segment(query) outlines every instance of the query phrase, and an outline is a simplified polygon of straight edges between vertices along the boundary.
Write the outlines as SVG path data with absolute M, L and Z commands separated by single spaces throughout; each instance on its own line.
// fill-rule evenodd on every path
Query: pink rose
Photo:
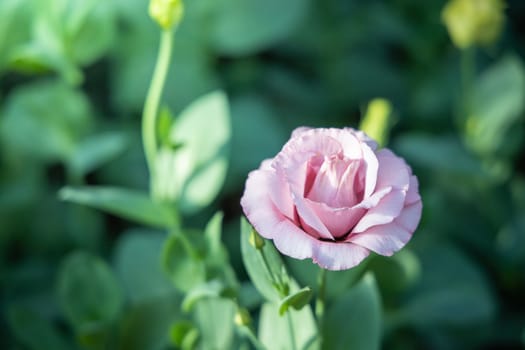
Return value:
M 385 148 L 378 150 L 376 143 L 362 132 L 350 128 L 340 129 L 313 129 L 304 127 L 294 130 L 291 138 L 273 159 L 264 160 L 259 169 L 251 172 L 248 177 L 241 204 L 248 219 L 261 236 L 273 240 L 278 250 L 285 254 L 298 259 L 312 258 L 319 266 L 331 270 L 347 269 L 357 265 L 373 251 L 379 254 L 389 256 L 403 247 L 410 239 L 420 220 L 422 207 L 421 199 L 418 193 L 418 181 L 405 161 Z

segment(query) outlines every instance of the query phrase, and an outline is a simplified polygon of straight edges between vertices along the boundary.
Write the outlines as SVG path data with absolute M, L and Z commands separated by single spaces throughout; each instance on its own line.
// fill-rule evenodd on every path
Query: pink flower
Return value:
M 251 172 L 248 177 L 241 204 L 248 219 L 261 236 L 273 240 L 278 250 L 285 254 L 298 259 L 312 258 L 319 266 L 331 270 L 347 269 L 357 265 L 373 251 L 378 254 L 389 256 L 403 247 L 410 239 L 420 220 L 422 205 L 418 189 L 418 181 L 405 161 L 386 148 L 378 150 L 376 143 L 362 132 L 350 128 L 340 129 L 313 129 L 304 127 L 294 130 L 291 138 L 273 159 L 264 160 L 259 169 Z

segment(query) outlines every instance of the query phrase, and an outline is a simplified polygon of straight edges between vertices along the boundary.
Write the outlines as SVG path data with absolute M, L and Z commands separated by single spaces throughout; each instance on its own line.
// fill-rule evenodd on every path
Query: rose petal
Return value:
M 413 203 L 421 200 L 421 198 L 418 191 L 419 191 L 419 186 L 417 178 L 414 176 L 410 176 L 409 185 L 406 198 L 406 204 L 411 204 Z
M 320 137 L 312 137 L 308 132 L 301 137 L 292 139 L 284 146 L 282 151 L 275 157 L 273 165 L 277 169 L 282 169 L 290 186 L 291 191 L 301 196 L 304 196 L 308 171 L 308 167 L 309 161 L 319 155 L 330 155 L 342 152 L 341 145 L 334 139 L 328 136 Z
M 334 240 L 334 237 L 316 213 L 306 202 L 306 200 L 298 196 L 292 195 L 297 211 L 299 217 L 303 224 L 306 231 L 311 234 L 315 237 L 320 237 L 325 239 Z
M 418 225 L 421 218 L 422 206 L 422 202 L 418 201 L 405 207 L 402 211 L 400 215 L 395 219 L 396 224 L 397 224 L 411 232 L 415 230 Z
M 409 169 L 404 160 L 396 156 L 388 149 L 382 149 L 377 154 L 377 158 L 379 162 L 379 166 L 377 176 L 377 181 L 376 190 L 389 186 L 399 189 L 408 189 L 410 180 L 409 175 Z
M 366 174 L 365 179 L 365 185 L 364 198 L 368 198 L 373 192 L 376 187 L 376 183 L 377 181 L 379 164 L 376 155 L 370 147 L 366 144 L 362 144 L 363 158 L 366 164 L 365 173 Z
M 316 241 L 313 247 L 313 255 L 312 260 L 323 268 L 331 270 L 342 270 L 351 268 L 357 265 L 369 255 L 369 250 L 353 243 L 339 242 L 336 243 L 332 242 L 328 242 Z
M 264 170 L 256 170 L 249 173 L 246 183 L 245 191 L 241 199 L 241 205 L 245 214 L 250 222 L 263 237 L 271 239 L 274 235 L 274 231 L 267 229 L 276 223 L 278 217 L 284 217 L 279 211 L 279 209 L 275 206 L 271 200 L 267 190 L 274 174 L 270 171 Z
M 385 224 L 393 221 L 401 212 L 404 206 L 405 198 L 405 192 L 398 190 L 392 190 L 379 201 L 377 205 L 369 209 L 368 211 L 361 219 L 354 228 L 352 232 L 359 233 L 364 231 L 373 226 Z
M 361 208 L 332 208 L 323 203 L 314 202 L 307 199 L 305 202 L 314 212 L 317 217 L 321 220 L 324 225 L 335 239 L 348 233 L 357 223 L 365 212 L 365 209 Z
M 293 221 L 295 214 L 295 208 L 288 183 L 286 183 L 284 175 L 280 176 L 278 171 L 274 170 L 274 176 L 269 178 L 269 185 L 266 189 L 272 201 L 282 214 L 287 217 Z
M 381 255 L 390 256 L 395 252 L 402 248 L 410 239 L 413 233 L 409 231 L 393 222 L 388 224 L 372 227 L 363 233 L 353 234 L 350 235 L 347 240 L 348 241 L 375 252 Z

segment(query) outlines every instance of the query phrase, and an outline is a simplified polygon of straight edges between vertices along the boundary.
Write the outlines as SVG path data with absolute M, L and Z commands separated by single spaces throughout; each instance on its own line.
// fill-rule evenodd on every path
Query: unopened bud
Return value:
M 502 30 L 504 21 L 504 4 L 503 0 L 450 0 L 442 11 L 442 19 L 447 28 L 453 42 L 458 48 L 463 49 L 476 45 L 489 45 L 495 42 L 498 38 Z
M 243 308 L 239 308 L 236 313 L 234 319 L 235 324 L 239 326 L 249 326 L 251 323 L 251 317 L 249 313 L 246 309 Z
M 264 239 L 254 230 L 252 230 L 249 237 L 249 241 L 250 245 L 251 245 L 258 250 L 262 249 L 264 247 L 265 243 Z
M 152 18 L 165 30 L 170 29 L 177 25 L 180 21 L 182 17 L 184 8 L 182 0 L 150 0 L 149 9 L 149 13 Z

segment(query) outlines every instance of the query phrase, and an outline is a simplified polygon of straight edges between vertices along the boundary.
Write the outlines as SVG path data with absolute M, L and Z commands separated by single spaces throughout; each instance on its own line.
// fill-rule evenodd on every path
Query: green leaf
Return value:
M 294 310 L 289 310 L 284 316 L 280 316 L 279 311 L 279 304 L 267 302 L 261 308 L 258 333 L 260 341 L 269 349 L 282 350 L 288 350 L 294 348 L 291 344 L 296 343 L 296 349 L 304 349 L 317 334 L 317 329 L 315 320 L 312 311 L 310 307 L 305 307 L 298 311 Z M 293 327 L 293 332 L 289 329 Z
M 168 277 L 162 269 L 160 257 L 163 245 L 167 235 L 159 232 L 136 229 L 123 232 L 117 241 L 114 256 L 114 264 L 117 275 L 122 284 L 129 299 L 132 303 L 136 303 L 169 294 L 173 294 L 175 291 Z
M 106 133 L 96 134 L 85 139 L 80 143 L 75 151 L 71 156 L 70 165 L 74 173 L 83 176 L 109 161 L 124 151 L 127 144 L 127 138 L 123 133 L 117 132 L 110 133 Z
M 357 266 L 351 269 L 336 271 L 323 271 L 326 275 L 326 283 L 329 287 L 325 292 L 328 300 L 339 296 L 344 293 L 346 293 L 349 288 L 361 278 L 365 272 L 370 258 L 368 258 Z M 290 274 L 296 278 L 300 285 L 310 285 L 316 293 L 318 285 L 318 280 L 320 267 L 309 259 L 300 260 L 286 257 L 285 262 L 290 271 Z
M 119 335 L 118 350 L 157 350 L 164 349 L 168 346 L 169 340 L 169 331 L 172 324 L 180 318 L 179 306 L 180 304 L 180 298 L 175 295 L 164 295 L 153 298 L 143 300 L 127 309 L 122 319 Z
M 45 319 L 37 313 L 26 307 L 17 304 L 8 306 L 7 313 L 7 320 L 13 334 L 19 343 L 31 350 L 45 350 L 49 349 L 64 350 L 70 349 L 72 345 L 69 345 L 50 321 Z
M 229 109 L 226 96 L 223 92 L 217 91 L 199 98 L 187 107 L 176 120 L 171 130 L 171 144 L 182 145 L 175 150 L 165 148 L 160 150 L 157 161 L 157 176 L 154 182 L 155 192 L 159 197 L 177 201 L 182 211 L 186 213 L 193 213 L 206 206 L 214 200 L 222 187 L 226 174 L 228 162 L 230 143 L 230 122 Z
M 255 0 L 219 0 L 214 8 L 216 12 L 211 31 L 214 45 L 220 52 L 232 55 L 247 55 L 266 48 L 275 43 L 281 41 L 292 34 L 299 26 L 306 15 L 309 8 L 309 0 L 291 0 L 284 2 L 277 0 L 268 0 L 263 2 Z
M 84 252 L 77 252 L 69 254 L 63 262 L 59 272 L 57 290 L 62 309 L 69 322 L 81 333 L 106 326 L 117 318 L 121 310 L 123 299 L 120 287 L 113 273 L 104 261 L 97 257 Z
M 332 304 L 326 311 L 325 318 L 323 324 L 323 349 L 349 349 L 372 350 L 380 348 L 381 340 L 381 302 L 375 279 L 372 274 L 366 274 L 361 281 Z M 344 332 L 341 331 L 341 327 L 344 327 Z
M 5 108 L 3 112 L 3 117 L 0 121 L 0 135 L 9 149 L 46 161 L 66 161 L 74 152 L 80 142 L 88 131 L 91 125 L 91 113 L 88 99 L 81 91 L 74 89 L 58 81 L 48 80 L 24 85 L 13 91 L 5 102 Z
M 207 247 L 207 254 L 206 258 L 208 262 L 218 265 L 223 265 L 227 260 L 227 253 L 221 241 L 222 227 L 223 218 L 224 216 L 222 212 L 217 212 L 210 220 L 205 228 L 204 235 Z
M 373 258 L 369 265 L 369 269 L 373 271 L 381 290 L 384 291 L 387 296 L 395 295 L 395 293 L 403 291 L 414 285 L 422 275 L 421 264 L 418 257 L 412 251 L 406 248 L 390 257 L 377 256 Z
M 212 298 L 199 301 L 195 307 L 195 319 L 201 331 L 201 349 L 231 349 L 234 336 L 234 324 L 235 306 L 231 300 L 218 298 Z
M 312 297 L 312 289 L 309 287 L 305 287 L 292 293 L 283 299 L 279 307 L 279 313 L 281 316 L 285 314 L 289 307 L 293 307 L 295 310 L 299 310 L 309 303 Z
M 13 48 L 29 39 L 31 22 L 31 5 L 30 0 L 5 0 L 0 3 L 0 73 L 5 69 Z
M 166 241 L 163 248 L 161 260 L 165 270 L 168 274 L 177 289 L 187 293 L 193 288 L 205 282 L 206 278 L 206 267 L 204 261 L 189 238 L 181 233 L 169 235 Z
M 120 188 L 96 186 L 86 186 L 82 187 L 66 187 L 60 190 L 59 195 L 62 200 L 73 202 L 79 204 L 85 205 L 108 212 L 112 214 L 144 224 L 162 228 L 169 228 L 177 225 L 175 209 L 167 204 L 153 201 L 146 193 Z
M 185 320 L 181 320 L 173 325 L 170 330 L 170 338 L 172 343 L 179 348 L 185 350 L 194 348 L 199 335 L 198 329 L 194 325 L 192 322 Z
M 280 301 L 280 294 L 265 264 L 261 255 L 261 251 L 258 250 L 249 243 L 250 234 L 253 229 L 246 219 L 241 218 L 241 250 L 243 262 L 247 272 L 251 280 L 259 292 L 268 300 L 278 302 Z M 262 250 L 266 257 L 269 267 L 274 275 L 284 281 L 288 281 L 288 277 L 285 272 L 283 264 L 279 254 L 271 243 L 267 241 Z
M 220 297 L 225 293 L 227 293 L 227 288 L 221 281 L 217 280 L 212 280 L 197 286 L 191 289 L 186 295 L 182 303 L 181 307 L 184 312 L 188 312 L 192 310 L 198 301 L 199 302 L 201 300 L 216 297 L 214 298 Z
M 472 113 L 467 120 L 465 138 L 470 148 L 483 155 L 496 156 L 507 156 L 512 155 L 521 150 L 522 141 L 524 133 L 523 125 L 525 104 L 525 70 L 520 59 L 514 56 L 507 56 L 496 63 L 480 76 L 474 85 L 472 108 Z
M 398 322 L 410 324 L 417 327 L 434 327 L 443 325 L 460 326 L 474 325 L 489 322 L 495 314 L 496 308 L 489 283 L 479 268 L 457 249 L 449 245 L 433 242 L 419 249 L 418 254 L 421 261 L 423 273 L 419 282 L 410 292 L 406 303 L 398 312 L 396 316 Z

